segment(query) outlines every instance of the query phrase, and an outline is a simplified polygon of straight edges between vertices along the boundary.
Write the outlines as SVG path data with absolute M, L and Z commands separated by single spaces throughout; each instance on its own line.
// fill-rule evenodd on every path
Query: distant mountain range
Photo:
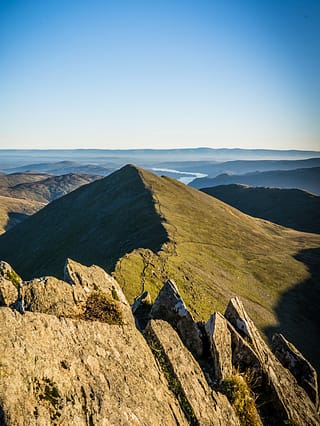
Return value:
M 243 212 L 252 216 L 265 219 L 278 224 L 304 232 L 311 232 L 320 233 L 320 197 L 304 191 L 295 189 L 284 189 L 256 187 L 249 187 L 244 185 L 230 184 L 200 189 L 204 192 L 225 202 Z
M 160 163 L 158 167 L 174 169 L 178 169 L 181 171 L 198 172 L 207 174 L 209 178 L 213 178 L 220 174 L 226 173 L 227 174 L 242 174 L 259 171 L 284 170 L 293 170 L 303 168 L 320 167 L 320 158 L 308 158 L 310 159 L 296 160 L 241 160 L 220 162 L 204 161 L 179 161 Z
M 67 174 L 93 174 L 105 176 L 111 173 L 115 169 L 112 169 L 97 165 L 93 164 L 81 164 L 74 161 L 61 161 L 59 162 L 36 163 L 10 168 L 7 172 L 15 173 L 32 172 L 42 172 L 50 174 L 58 175 Z
M 159 177 L 134 166 L 126 166 L 111 175 L 81 187 L 65 196 L 54 201 L 27 220 L 0 236 L 0 258 L 6 260 L 26 279 L 41 275 L 61 276 L 66 257 L 70 257 L 87 265 L 98 264 L 115 275 L 131 303 L 138 294 L 147 289 L 154 299 L 166 278 L 175 279 L 188 306 L 197 320 L 206 319 L 213 311 L 222 310 L 229 298 L 238 294 L 262 331 L 269 337 L 275 330 L 284 332 L 319 368 L 320 346 L 314 344 L 320 333 L 318 308 L 320 303 L 320 291 L 318 287 L 320 255 L 320 236 L 295 231 L 246 215 L 218 200 L 168 177 Z
M 309 191 L 320 196 L 320 167 L 312 167 L 310 168 L 306 168 L 294 170 L 282 170 L 261 172 L 249 173 L 242 175 L 236 175 L 222 174 L 214 178 L 199 178 L 192 181 L 190 185 L 198 189 L 221 185 L 225 185 L 233 183 L 238 184 L 243 184 L 252 186 L 286 188 L 294 188 Z
M 223 162 L 232 160 L 294 160 L 320 157 L 320 151 L 278 150 L 266 150 L 260 149 L 256 150 L 236 149 L 187 148 L 189 149 L 144 149 L 122 150 L 100 150 L 90 149 L 68 150 L 0 150 L 0 171 L 10 172 L 23 170 L 18 168 L 24 166 L 28 166 L 30 171 L 30 166 L 40 163 L 54 163 L 66 161 L 75 162 L 84 165 L 98 165 L 108 169 L 114 170 L 127 163 L 134 163 L 146 167 L 159 167 L 160 163 L 174 163 L 202 161 L 207 162 L 212 162 L 216 161 Z M 78 170 L 73 169 L 62 173 L 75 172 L 100 174 L 101 173 L 93 170 Z

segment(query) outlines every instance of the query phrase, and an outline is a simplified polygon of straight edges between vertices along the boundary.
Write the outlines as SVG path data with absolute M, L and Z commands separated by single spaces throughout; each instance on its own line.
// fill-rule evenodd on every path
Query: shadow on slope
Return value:
M 265 219 L 283 226 L 295 229 L 303 232 L 320 233 L 320 197 L 302 190 L 258 187 L 250 187 L 242 185 L 230 184 L 201 189 L 201 191 L 206 193 L 238 209 L 243 212 L 252 216 Z
M 320 248 L 302 250 L 295 255 L 295 259 L 305 264 L 310 272 L 310 278 L 298 284 L 293 288 L 284 292 L 275 309 L 279 324 L 277 327 L 266 327 L 265 332 L 271 342 L 272 334 L 286 331 L 285 335 L 303 354 L 314 366 L 320 374 L 320 347 L 319 343 L 320 329 L 320 317 L 319 313 L 320 299 Z
M 31 216 L 28 214 L 16 212 L 9 212 L 8 215 L 8 220 L 4 228 L 5 231 L 7 231 L 27 219 L 27 218 Z
M 84 186 L 61 198 L 51 203 L 39 212 L 0 237 L 0 258 L 10 263 L 25 280 L 41 275 L 53 275 L 59 278 L 62 277 L 65 260 L 69 257 L 85 265 L 96 264 L 111 272 L 119 258 L 137 248 L 149 248 L 156 253 L 166 241 L 168 237 L 165 229 L 162 225 L 162 219 L 155 209 L 153 197 L 149 190 L 145 186 L 137 168 L 129 165 L 107 177 Z

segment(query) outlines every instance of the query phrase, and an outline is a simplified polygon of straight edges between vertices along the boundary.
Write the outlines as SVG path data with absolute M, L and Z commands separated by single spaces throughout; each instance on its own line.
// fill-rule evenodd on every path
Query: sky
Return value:
M 139 1 L 107 0 L 0 0 L 0 148 L 60 149 L 75 148 L 179 148 L 183 147 L 299 149 L 320 149 L 320 0 L 143 0 Z

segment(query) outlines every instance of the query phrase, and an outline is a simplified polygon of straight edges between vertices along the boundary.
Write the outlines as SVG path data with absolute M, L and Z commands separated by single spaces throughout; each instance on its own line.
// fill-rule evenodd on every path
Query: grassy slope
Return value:
M 309 232 L 320 233 L 320 197 L 307 192 L 295 189 L 289 189 L 250 187 L 234 184 L 201 189 L 202 191 L 229 204 L 247 214 L 268 220 L 281 225 L 305 232 Z
M 302 250 L 320 247 L 320 236 L 293 231 L 268 222 L 250 217 L 216 199 L 184 185 L 170 178 L 158 178 L 144 171 L 140 171 L 145 183 L 154 193 L 157 208 L 162 217 L 170 239 L 162 248 L 158 255 L 146 250 L 137 250 L 119 261 L 116 267 L 115 275 L 123 287 L 131 302 L 139 290 L 142 282 L 154 298 L 166 277 L 174 278 L 187 304 L 197 319 L 207 319 L 214 310 L 224 311 L 229 298 L 236 295 L 240 296 L 251 315 L 261 330 L 268 331 L 278 326 L 277 311 L 279 304 L 290 290 L 310 279 L 310 273 L 305 263 L 294 258 Z M 315 342 L 320 331 L 320 322 L 317 315 L 310 316 L 308 312 L 313 305 L 317 311 L 320 301 L 320 292 L 315 282 L 311 281 L 312 297 L 295 295 L 295 303 L 303 300 L 303 309 L 300 308 L 297 318 L 291 318 L 297 314 L 297 309 L 290 309 L 288 305 L 287 314 L 290 318 L 286 323 L 284 331 L 304 351 L 315 361 L 320 356 L 320 348 L 315 346 Z M 319 253 L 312 251 L 310 255 L 314 261 L 320 263 Z M 310 335 L 303 335 L 306 328 L 312 330 Z
M 4 233 L 8 229 L 21 221 L 28 216 L 33 214 L 46 205 L 40 202 L 18 199 L 2 196 L 0 194 L 0 234 Z

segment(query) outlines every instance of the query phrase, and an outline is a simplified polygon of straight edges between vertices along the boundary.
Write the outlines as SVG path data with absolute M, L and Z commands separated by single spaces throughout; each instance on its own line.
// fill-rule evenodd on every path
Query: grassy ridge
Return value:
M 170 277 L 175 280 L 182 295 L 196 319 L 206 320 L 216 309 L 223 312 L 230 297 L 238 295 L 261 330 L 270 331 L 278 327 L 319 367 L 316 361 L 320 358 L 320 347 L 316 344 L 320 331 L 318 312 L 320 293 L 315 271 L 320 263 L 320 235 L 297 232 L 259 219 L 253 218 L 210 196 L 167 177 L 162 178 L 132 166 L 127 166 L 111 175 L 85 186 L 50 204 L 28 220 L 0 237 L 0 257 L 9 262 L 24 279 L 49 274 L 61 277 L 65 258 L 70 257 L 86 265 L 97 264 L 114 273 L 130 302 L 144 289 L 149 291 L 154 298 L 166 279 Z

